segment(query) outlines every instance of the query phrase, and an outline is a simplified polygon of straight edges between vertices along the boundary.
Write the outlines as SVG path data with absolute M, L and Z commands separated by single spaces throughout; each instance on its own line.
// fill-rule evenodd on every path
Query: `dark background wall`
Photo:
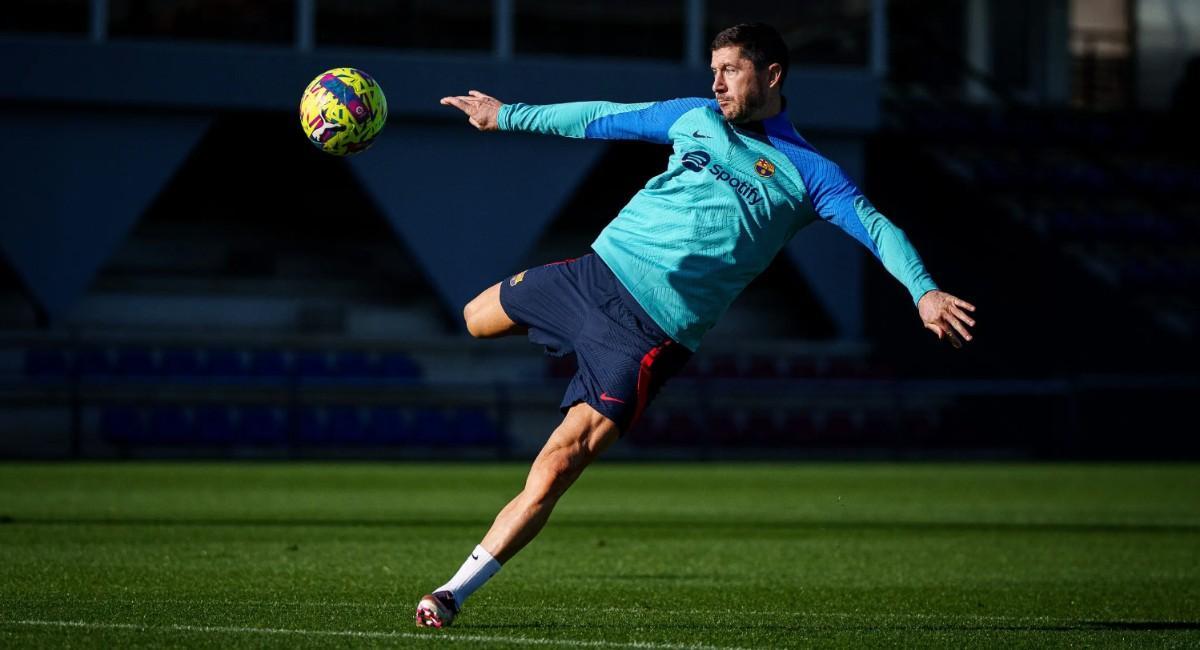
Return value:
M 475 87 L 510 101 L 647 100 L 708 94 L 707 42 L 723 25 L 767 19 L 783 32 L 793 59 L 786 90 L 796 127 L 861 183 L 879 208 L 908 232 L 943 287 L 980 305 L 978 339 L 962 352 L 941 347 L 921 328 L 908 295 L 855 242 L 820 223 L 802 232 L 706 339 L 704 349 L 617 453 L 677 457 L 800 456 L 1172 457 L 1197 454 L 1186 410 L 1200 385 L 1195 362 L 1200 171 L 1194 161 L 1186 59 L 1200 21 L 1180 7 L 1176 41 L 1163 42 L 1154 2 L 762 2 L 751 10 L 726 2 L 555 3 L 526 1 L 435 4 L 311 0 L 266 2 L 63 1 L 14 3 L 0 24 L 0 50 L 10 74 L 1 88 L 5 124 L 0 237 L 0 452 L 12 456 L 486 456 L 529 453 L 549 431 L 569 363 L 543 359 L 523 342 L 470 342 L 459 321 L 460 305 L 492 282 L 531 265 L 578 255 L 638 188 L 662 168 L 667 149 L 638 143 L 599 144 L 520 135 L 480 136 L 436 99 Z M 375 148 L 349 161 L 326 156 L 305 143 L 294 115 L 300 91 L 317 72 L 345 64 L 368 70 L 388 93 L 390 123 Z

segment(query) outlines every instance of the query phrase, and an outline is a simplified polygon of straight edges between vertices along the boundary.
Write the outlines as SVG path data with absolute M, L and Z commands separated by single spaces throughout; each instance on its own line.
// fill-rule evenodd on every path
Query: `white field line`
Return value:
M 745 650 L 735 647 L 663 643 L 649 642 L 616 642 L 528 637 L 464 634 L 450 634 L 347 630 L 321 630 L 251 627 L 172 624 L 158 626 L 141 624 L 60 620 L 47 620 L 25 619 L 21 620 L 0 620 L 0 625 L 94 629 L 115 629 L 148 632 L 184 632 L 312 636 L 376 639 L 416 639 L 439 642 L 461 642 L 506 643 L 519 645 L 609 648 L 631 648 L 649 650 Z
M 845 619 L 865 616 L 877 620 L 987 621 L 1022 623 L 1075 623 L 1078 619 L 1040 615 L 1028 616 L 973 614 L 904 613 L 808 612 L 768 610 L 690 609 L 601 606 L 522 606 L 485 604 L 478 607 L 482 610 L 559 612 L 578 614 L 590 613 L 683 615 L 706 616 L 745 616 L 823 619 Z M 280 608 L 284 607 L 307 608 L 334 608 L 370 610 L 389 609 L 404 611 L 410 608 L 393 603 L 296 601 L 196 599 L 161 599 L 147 600 L 125 599 L 74 599 L 64 596 L 56 602 L 89 602 L 118 603 L 144 606 L 157 604 L 170 605 Z M 1126 622 L 1152 622 L 1133 619 L 1121 619 Z

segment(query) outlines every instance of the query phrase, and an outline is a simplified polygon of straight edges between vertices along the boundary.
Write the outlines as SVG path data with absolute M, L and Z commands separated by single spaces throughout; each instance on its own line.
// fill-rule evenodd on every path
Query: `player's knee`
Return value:
M 581 450 L 568 448 L 559 448 L 541 457 L 541 469 L 544 480 L 538 494 L 532 496 L 539 499 L 556 498 L 566 491 L 575 481 L 589 462 L 586 453 Z
M 582 471 L 584 463 L 578 452 L 564 449 L 553 455 L 551 461 L 550 469 L 556 486 L 560 487 L 574 481 Z

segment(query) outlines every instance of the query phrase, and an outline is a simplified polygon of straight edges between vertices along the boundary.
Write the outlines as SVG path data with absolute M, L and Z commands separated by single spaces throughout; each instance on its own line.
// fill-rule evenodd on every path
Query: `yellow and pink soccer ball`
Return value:
M 387 120 L 387 106 L 384 94 L 378 83 L 368 73 L 352 68 L 344 67 L 329 70 L 317 76 L 306 88 L 300 102 L 300 115 L 301 125 L 310 142 L 327 153 L 338 156 L 350 156 L 365 150 L 373 144 Z

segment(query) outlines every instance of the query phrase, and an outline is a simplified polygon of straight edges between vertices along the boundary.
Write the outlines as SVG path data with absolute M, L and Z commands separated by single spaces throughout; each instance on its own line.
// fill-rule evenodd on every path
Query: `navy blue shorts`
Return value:
M 590 253 L 580 258 L 529 269 L 502 281 L 500 289 L 500 303 L 506 314 L 517 324 L 528 327 L 530 342 L 545 346 L 547 354 L 558 356 L 575 353 L 579 369 L 568 386 L 561 405 L 563 413 L 578 402 L 585 402 L 616 423 L 622 433 L 630 428 L 668 379 L 678 373 L 691 355 L 690 351 L 670 338 L 647 314 L 598 256 Z

